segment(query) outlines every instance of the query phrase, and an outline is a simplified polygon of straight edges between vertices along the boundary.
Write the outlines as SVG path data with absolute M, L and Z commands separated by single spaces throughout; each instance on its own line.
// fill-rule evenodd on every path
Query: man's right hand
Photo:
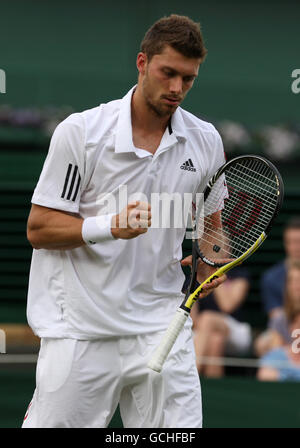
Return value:
M 117 215 L 113 216 L 111 223 L 111 232 L 115 239 L 131 239 L 136 237 L 146 232 L 151 225 L 151 206 L 146 202 L 137 201 L 129 204 Z

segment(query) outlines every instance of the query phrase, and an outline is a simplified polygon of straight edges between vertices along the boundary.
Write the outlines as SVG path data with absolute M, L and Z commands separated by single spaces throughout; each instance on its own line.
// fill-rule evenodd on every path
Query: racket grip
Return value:
M 160 373 L 162 369 L 164 363 L 175 342 L 185 323 L 189 315 L 189 313 L 180 308 L 178 308 L 174 317 L 168 327 L 159 346 L 158 346 L 148 364 L 148 367 L 153 370 Z

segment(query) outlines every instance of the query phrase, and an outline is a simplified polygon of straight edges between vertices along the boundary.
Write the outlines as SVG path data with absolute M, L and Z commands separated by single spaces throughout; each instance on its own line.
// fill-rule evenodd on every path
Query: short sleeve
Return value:
M 84 123 L 79 114 L 73 114 L 57 126 L 52 136 L 48 153 L 39 179 L 33 194 L 31 203 L 47 207 L 75 213 L 79 212 L 79 205 L 85 170 L 85 148 Z

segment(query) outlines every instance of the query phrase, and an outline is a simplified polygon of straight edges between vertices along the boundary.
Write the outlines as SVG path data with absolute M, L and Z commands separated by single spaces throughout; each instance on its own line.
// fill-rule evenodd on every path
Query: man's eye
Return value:
M 174 75 L 174 73 L 170 71 L 164 71 L 164 74 L 169 77 L 175 76 Z
M 183 78 L 183 81 L 186 82 L 190 82 L 194 81 L 195 78 L 193 76 L 190 76 Z

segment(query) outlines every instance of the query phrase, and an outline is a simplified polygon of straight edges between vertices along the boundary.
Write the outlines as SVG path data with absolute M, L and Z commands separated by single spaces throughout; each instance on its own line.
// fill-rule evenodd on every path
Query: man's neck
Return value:
M 137 148 L 143 149 L 153 154 L 155 153 L 160 144 L 162 137 L 171 117 L 159 117 L 147 104 L 144 98 L 137 89 L 132 96 L 131 107 L 132 137 L 134 146 Z

